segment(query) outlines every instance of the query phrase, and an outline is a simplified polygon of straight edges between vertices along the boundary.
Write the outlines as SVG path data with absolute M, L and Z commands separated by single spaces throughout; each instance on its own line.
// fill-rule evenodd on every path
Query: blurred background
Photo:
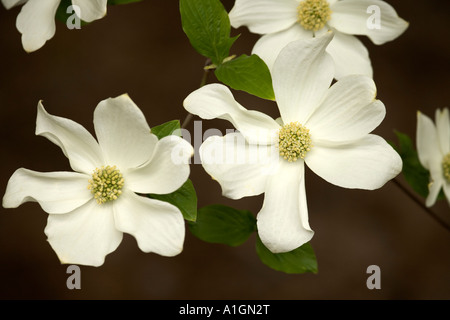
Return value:
M 26 203 L 16 209 L 0 209 L 0 298 L 5 299 L 366 299 L 450 299 L 450 234 L 392 182 L 375 191 L 348 190 L 329 184 L 307 169 L 306 180 L 310 225 L 316 233 L 311 243 L 316 252 L 319 268 L 318 274 L 289 275 L 270 269 L 261 262 L 256 254 L 254 234 L 244 245 L 235 248 L 202 242 L 187 232 L 184 251 L 176 257 L 168 258 L 140 252 L 133 237 L 126 235 L 118 249 L 109 255 L 101 268 L 81 266 L 81 290 L 67 290 L 67 265 L 62 265 L 46 240 L 44 230 L 48 215 L 35 203 Z M 42 172 L 71 170 L 67 160 L 58 147 L 42 137 L 35 136 L 36 106 L 41 99 L 49 113 L 76 121 L 93 133 L 92 112 L 101 100 L 127 93 L 143 111 L 150 126 L 187 117 L 182 105 L 184 98 L 200 84 L 205 59 L 193 50 L 183 32 L 176 0 L 145 0 L 140 3 L 108 7 L 108 16 L 78 30 L 69 30 L 58 20 L 56 34 L 42 49 L 30 54 L 23 50 L 15 23 L 20 8 L 6 10 L 0 5 L 0 140 L 1 150 L 0 192 L 3 196 L 9 178 L 17 168 L 23 167 Z M 396 40 L 381 46 L 374 45 L 366 38 L 361 38 L 370 51 L 379 98 L 387 107 L 387 116 L 375 132 L 387 140 L 396 142 L 395 129 L 415 138 L 417 109 L 433 118 L 436 108 L 448 107 L 450 102 L 450 30 L 448 26 L 450 15 L 450 2 L 440 0 L 418 1 L 389 0 L 401 17 L 410 22 L 410 28 Z M 264 196 L 232 200 L 222 197 L 219 185 L 204 172 L 201 166 L 192 164 L 191 178 L 197 190 L 199 207 L 219 203 L 258 213 Z M 236 99 L 249 109 L 256 109 L 277 117 L 277 109 L 274 103 L 236 92 Z M 231 32 L 240 35 L 231 54 L 249 54 L 258 37 L 242 28 Z M 367 269 L 371 264 L 381 267 L 381 290 L 370 290 L 366 287 Z M 450 210 L 445 200 L 431 209 L 450 225 Z M 232 129 L 231 123 L 219 120 L 203 121 L 203 128 Z M 235 1 L 222 0 L 229 11 Z M 187 127 L 193 133 L 193 122 Z M 397 179 L 406 186 L 403 177 Z M 212 75 L 208 82 L 217 81 Z

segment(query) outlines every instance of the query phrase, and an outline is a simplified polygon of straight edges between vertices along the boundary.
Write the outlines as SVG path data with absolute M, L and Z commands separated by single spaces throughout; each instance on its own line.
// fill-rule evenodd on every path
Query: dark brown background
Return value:
M 327 183 L 308 170 L 306 174 L 310 224 L 316 233 L 312 241 L 319 264 L 319 274 L 289 275 L 271 270 L 260 262 L 254 250 L 254 235 L 239 248 L 204 243 L 187 233 L 184 251 L 174 259 L 142 253 L 131 236 L 127 235 L 117 250 L 108 256 L 103 267 L 81 267 L 82 289 L 70 291 L 66 287 L 66 265 L 60 265 L 43 232 L 48 215 L 35 203 L 27 203 L 16 209 L 0 209 L 0 297 L 4 299 L 296 299 L 450 299 L 450 234 L 391 182 L 376 191 L 347 190 Z M 23 51 L 15 22 L 19 7 L 8 11 L 0 7 L 0 131 L 1 151 L 0 192 L 3 196 L 9 176 L 19 167 L 42 171 L 70 170 L 67 160 L 56 146 L 44 138 L 34 136 L 37 103 L 41 98 L 49 112 L 79 122 L 93 132 L 92 117 L 94 108 L 100 100 L 127 92 L 143 111 L 151 127 L 172 119 L 184 119 L 183 99 L 199 86 L 204 59 L 192 49 L 181 28 L 177 0 L 149 0 L 139 3 L 109 8 L 107 17 L 79 30 L 70 31 L 58 21 L 56 36 L 38 51 L 29 55 Z M 443 0 L 415 1 L 389 0 L 400 15 L 410 22 L 410 27 L 399 39 L 378 47 L 364 38 L 372 59 L 379 97 L 386 105 L 388 116 L 376 132 L 388 140 L 395 140 L 393 129 L 415 136 L 417 109 L 433 117 L 435 109 L 449 106 L 450 4 Z M 262 196 L 233 201 L 222 197 L 219 185 L 208 177 L 200 165 L 192 165 L 191 177 L 197 189 L 200 206 L 219 203 L 258 212 L 262 203 Z M 275 104 L 237 92 L 236 97 L 244 106 L 277 116 Z M 243 28 L 232 33 L 243 33 L 231 53 L 249 53 L 257 37 Z M 381 267 L 381 290 L 368 290 L 366 286 L 366 268 L 373 264 Z M 447 203 L 442 201 L 432 209 L 450 224 L 450 211 Z M 203 122 L 203 128 L 233 128 L 230 124 L 223 121 Z M 223 2 L 229 10 L 234 1 L 228 0 Z

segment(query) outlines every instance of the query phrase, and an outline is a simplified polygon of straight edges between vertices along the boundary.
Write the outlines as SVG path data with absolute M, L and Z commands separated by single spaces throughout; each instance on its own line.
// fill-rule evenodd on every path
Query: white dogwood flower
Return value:
M 372 67 L 367 48 L 355 35 L 364 35 L 369 37 L 373 43 L 380 45 L 397 37 L 407 29 L 408 23 L 399 17 L 394 9 L 386 2 L 379 0 L 237 0 L 229 15 L 231 24 L 235 29 L 246 25 L 251 32 L 263 35 L 254 46 L 253 53 L 259 55 L 271 69 L 278 54 L 285 45 L 294 40 L 310 38 L 324 33 L 328 30 L 332 30 L 336 35 L 329 45 L 327 50 L 331 55 L 336 65 L 335 77 L 338 79 L 348 74 L 362 74 L 372 77 Z
M 309 241 L 314 234 L 309 225 L 305 188 L 304 163 L 315 173 L 330 183 L 347 188 L 374 189 L 379 188 L 399 173 L 402 167 L 401 158 L 387 142 L 379 136 L 370 134 L 381 122 L 385 115 L 385 108 L 382 102 L 375 99 L 376 89 L 372 79 L 362 75 L 354 75 L 343 78 L 330 87 L 334 76 L 334 63 L 325 49 L 332 39 L 332 32 L 320 37 L 292 42 L 282 50 L 273 67 L 273 87 L 281 118 L 277 121 L 258 111 L 246 109 L 237 102 L 228 88 L 220 84 L 206 85 L 187 96 L 184 102 L 186 110 L 205 119 L 221 118 L 229 121 L 240 131 L 222 137 L 214 136 L 207 139 L 200 148 L 202 164 L 207 172 L 220 183 L 224 196 L 235 199 L 264 193 L 264 203 L 257 216 L 258 233 L 263 243 L 274 253 L 290 251 Z
M 16 27 L 22 35 L 22 44 L 25 51 L 32 52 L 41 48 L 46 42 L 54 36 L 56 27 L 55 24 L 55 14 L 60 4 L 61 0 L 1 0 L 7 10 L 15 6 L 23 4 L 16 21 Z M 72 0 L 72 5 L 79 8 L 79 14 L 81 19 L 87 22 L 91 22 L 105 16 L 107 11 L 107 0 Z
M 75 172 L 59 172 L 41 173 L 22 168 L 16 170 L 9 180 L 3 200 L 3 208 L 15 208 L 27 201 L 36 201 L 49 215 L 45 232 L 49 242 L 62 263 L 101 266 L 104 262 L 105 256 L 115 250 L 121 242 L 124 232 L 134 236 L 140 249 L 145 252 L 152 252 L 165 256 L 174 256 L 182 251 L 185 233 L 184 219 L 179 209 L 172 204 L 135 194 L 166 194 L 174 192 L 187 180 L 190 171 L 188 161 L 193 152 L 192 146 L 180 137 L 172 135 L 159 140 L 151 131 L 141 111 L 127 95 L 111 98 L 99 103 L 94 113 L 94 125 L 98 142 L 84 127 L 68 119 L 54 116 L 47 113 L 40 101 L 38 105 L 36 134 L 47 138 L 60 147 L 69 160 L 71 167 Z
M 418 111 L 417 116 L 417 133 L 416 140 L 418 156 L 422 166 L 430 171 L 430 176 L 429 193 L 426 200 L 426 206 L 430 207 L 434 205 L 437 199 L 439 193 L 442 187 L 450 205 L 450 121 L 448 108 L 441 110 L 437 109 L 435 115 L 435 123 L 427 116 Z

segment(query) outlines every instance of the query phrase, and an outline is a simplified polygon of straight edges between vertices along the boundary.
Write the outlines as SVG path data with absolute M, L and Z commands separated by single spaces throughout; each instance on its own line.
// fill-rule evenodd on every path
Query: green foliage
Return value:
M 244 210 L 239 210 L 222 205 L 210 205 L 200 208 L 198 211 L 197 221 L 194 223 L 189 223 L 189 228 L 192 234 L 205 242 L 225 244 L 231 246 L 238 246 L 245 242 L 248 238 L 256 229 L 256 219 L 250 211 Z
M 227 12 L 219 0 L 180 0 L 180 11 L 182 22 L 182 26 L 184 31 L 188 37 L 192 46 L 197 52 L 206 57 L 210 58 L 215 65 L 221 64 L 225 58 L 229 56 L 230 49 L 237 37 L 231 38 L 230 33 L 231 27 Z
M 67 12 L 67 8 L 72 5 L 72 1 L 70 0 L 61 0 L 61 1 L 56 12 L 55 17 L 58 20 L 64 23 L 65 23 L 75 14 L 76 14 L 74 10 L 70 11 L 70 9 L 68 14 Z M 87 22 L 80 20 L 80 26 L 83 26 L 88 24 Z
M 189 178 L 179 189 L 174 192 L 170 194 L 149 194 L 148 197 L 154 199 L 164 201 L 174 205 L 179 208 L 185 220 L 190 221 L 196 221 L 197 217 L 197 197 L 195 189 L 192 182 Z
M 419 160 L 417 152 L 414 147 L 413 143 L 410 137 L 407 135 L 397 131 L 394 131 L 398 139 L 399 145 L 398 147 L 393 146 L 399 154 L 403 161 L 403 165 L 402 172 L 407 182 L 412 188 L 416 192 L 422 197 L 426 198 L 428 194 L 428 185 L 430 180 L 430 176 L 429 171 L 424 168 L 421 164 Z
M 395 132 L 399 142 L 399 147 L 395 146 L 392 142 L 391 144 L 394 148 L 399 154 L 402 159 L 403 163 L 402 173 L 408 183 L 414 191 L 422 197 L 425 198 L 428 196 L 429 191 L 428 187 L 430 180 L 430 175 L 429 171 L 422 166 L 419 160 L 417 152 L 410 137 L 403 133 L 396 131 Z M 442 189 L 439 194 L 437 199 L 440 200 L 446 199 Z
M 262 262 L 271 268 L 275 270 L 290 274 L 298 274 L 310 272 L 313 273 L 318 273 L 318 267 L 316 257 L 312 247 L 309 243 L 307 243 L 292 251 L 284 253 L 273 253 L 263 245 L 259 237 L 257 237 L 256 246 L 256 250 L 259 257 Z
M 235 59 L 229 54 L 232 46 L 238 37 L 230 37 L 231 26 L 228 14 L 219 0 L 180 0 L 180 10 L 183 29 L 189 39 L 190 43 L 197 52 L 211 60 L 212 64 L 208 67 L 215 70 L 215 74 L 218 80 L 236 90 L 241 90 L 264 99 L 274 100 L 274 95 L 271 76 L 266 64 L 256 55 L 249 56 L 243 55 Z
M 275 100 L 275 97 L 272 85 L 272 80 L 269 69 L 263 60 L 256 55 L 246 56 L 248 55 L 242 55 L 239 57 L 229 61 L 218 66 L 215 72 L 217 79 L 234 89 L 241 90 L 262 98 L 271 100 Z
M 160 125 L 151 128 L 151 133 L 155 134 L 158 138 L 159 139 L 169 135 L 176 134 L 177 136 L 181 136 L 180 133 L 180 121 L 178 120 L 172 120 Z

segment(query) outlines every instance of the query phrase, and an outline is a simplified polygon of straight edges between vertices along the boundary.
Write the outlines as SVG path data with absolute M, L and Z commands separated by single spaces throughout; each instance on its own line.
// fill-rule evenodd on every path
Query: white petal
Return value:
M 189 160 L 193 153 L 193 147 L 185 140 L 177 136 L 172 135 L 163 138 L 157 142 L 152 158 L 148 163 L 141 167 L 127 171 L 125 176 L 127 187 L 137 193 L 145 193 L 166 194 L 174 192 L 182 186 L 188 178 L 190 173 Z
M 122 171 L 140 166 L 149 160 L 152 154 L 158 140 L 156 136 L 150 133 L 150 129 L 142 112 L 134 103 L 128 95 L 124 94 L 116 98 L 109 98 L 99 103 L 94 113 L 94 121 L 95 131 L 106 161 L 108 165 L 115 165 Z
M 88 184 L 89 176 L 83 174 L 72 172 L 58 172 L 42 173 L 22 168 L 16 170 L 9 180 L 3 200 L 3 208 L 15 208 L 27 201 L 38 202 L 44 211 L 48 213 L 67 213 L 81 206 L 93 198 L 90 192 L 87 188 Z
M 236 0 L 235 4 L 229 14 L 230 22 L 234 28 L 238 28 L 242 26 L 247 26 L 251 32 L 262 34 L 277 32 L 285 29 L 297 22 L 297 11 L 298 1 L 294 0 Z
M 55 14 L 61 0 L 49 0 L 45 1 L 39 0 L 29 0 L 22 8 L 16 20 L 16 27 L 22 35 L 22 40 L 23 48 L 28 52 L 32 52 L 41 48 L 45 43 L 45 42 L 53 37 L 55 33 Z
M 153 252 L 165 256 L 174 256 L 180 253 L 183 248 L 185 233 L 184 219 L 178 208 L 168 203 L 135 195 L 129 192 L 122 195 L 120 201 L 114 204 L 114 213 L 117 228 L 122 231 L 131 234 L 136 238 L 139 248 L 145 252 Z
M 433 206 L 436 202 L 437 198 L 442 187 L 444 185 L 442 177 L 439 177 L 439 179 L 434 181 L 431 181 L 429 184 L 429 193 L 426 199 L 426 201 L 425 203 L 427 207 L 429 207 Z
M 439 140 L 436 127 L 430 118 L 422 113 L 418 112 L 417 115 L 417 124 L 416 141 L 418 156 L 421 163 L 426 169 L 430 170 L 431 168 L 440 167 L 440 165 L 444 155 L 441 152 L 439 144 Z
M 41 102 L 39 101 L 36 128 L 36 134 L 45 137 L 60 147 L 65 155 L 69 159 L 72 169 L 75 171 L 91 174 L 93 170 L 104 162 L 100 148 L 97 142 L 87 130 L 79 124 L 69 119 L 64 118 L 51 115 L 45 110 Z
M 257 41 L 253 48 L 252 53 L 258 55 L 266 63 L 271 71 L 278 55 L 285 46 L 291 42 L 301 39 L 309 39 L 313 37 L 313 33 L 304 29 L 299 24 L 294 24 L 294 25 L 284 30 L 275 33 L 271 33 L 263 36 Z
M 398 16 L 394 8 L 386 2 L 379 0 L 346 0 L 344 1 L 338 1 L 331 6 L 332 15 L 328 24 L 340 31 L 348 34 L 357 35 L 366 35 L 376 44 L 381 44 L 393 40 L 402 34 L 408 28 L 408 23 Z
M 402 160 L 396 151 L 383 139 L 376 135 L 367 135 L 366 137 L 348 144 L 315 145 L 307 154 L 305 160 L 309 168 L 318 175 L 327 181 L 335 185 L 346 188 L 354 188 L 370 190 L 379 188 L 400 173 L 402 169 Z
M 335 36 L 328 46 L 327 51 L 332 57 L 334 61 L 336 70 L 335 73 L 335 78 L 339 79 L 345 76 L 353 74 L 360 74 L 372 77 L 373 75 L 373 71 L 367 48 L 363 44 L 359 39 L 354 36 L 345 34 L 340 32 L 335 32 Z
M 230 90 L 225 86 L 221 84 L 210 84 L 200 88 L 188 95 L 184 101 L 183 105 L 187 111 L 200 117 L 207 120 L 217 118 L 230 121 L 251 143 L 272 144 L 274 141 L 275 131 L 279 129 L 279 126 L 274 119 L 260 112 L 246 109 L 235 100 Z
M 213 136 L 205 140 L 199 149 L 203 167 L 208 174 L 218 181 L 221 186 L 223 195 L 232 199 L 239 199 L 243 197 L 258 195 L 264 192 L 267 179 L 273 174 L 277 167 L 279 158 L 278 151 L 274 146 L 256 145 L 248 144 L 243 136 L 239 133 L 230 133 L 223 137 Z
M 264 201 L 262 209 L 257 215 L 257 225 L 259 237 L 266 247 L 273 253 L 289 252 L 299 247 L 310 240 L 314 234 L 309 225 L 305 186 L 304 181 L 304 164 L 301 160 L 294 163 L 290 163 L 286 161 L 280 161 L 280 165 L 277 173 L 271 176 L 266 187 Z
M 346 141 L 359 139 L 371 132 L 381 123 L 385 116 L 385 107 L 381 101 L 375 100 L 376 92 L 375 84 L 372 79 L 366 76 L 358 75 L 351 75 L 343 78 L 335 83 L 328 91 L 325 100 L 321 103 L 320 107 L 315 110 L 311 117 L 305 125 L 310 129 L 313 143 L 318 140 L 337 141 Z
M 284 123 L 288 123 L 298 121 L 304 124 L 316 107 L 318 107 L 325 95 L 333 79 L 334 73 L 334 64 L 331 58 L 325 50 L 332 39 L 332 32 L 328 32 L 325 35 L 307 40 L 301 39 L 287 45 L 280 53 L 274 64 L 272 72 L 273 85 L 277 103 Z
M 103 264 L 106 255 L 116 250 L 122 240 L 123 234 L 115 228 L 113 211 L 111 203 L 101 205 L 97 204 L 95 200 L 91 200 L 83 206 L 69 213 L 62 215 L 49 215 L 45 233 L 51 246 L 58 256 L 61 262 L 65 264 L 76 264 L 94 266 L 99 266 Z
M 107 0 L 72 0 L 72 4 L 78 6 L 80 9 L 80 17 L 83 21 L 90 22 L 101 18 L 105 16 L 107 12 Z
M 9 9 L 15 6 L 25 3 L 28 0 L 2 0 L 2 3 L 6 9 Z
M 441 109 L 443 110 L 436 109 L 435 115 L 436 127 L 438 137 L 442 154 L 445 155 L 450 152 L 450 121 L 448 108 Z

